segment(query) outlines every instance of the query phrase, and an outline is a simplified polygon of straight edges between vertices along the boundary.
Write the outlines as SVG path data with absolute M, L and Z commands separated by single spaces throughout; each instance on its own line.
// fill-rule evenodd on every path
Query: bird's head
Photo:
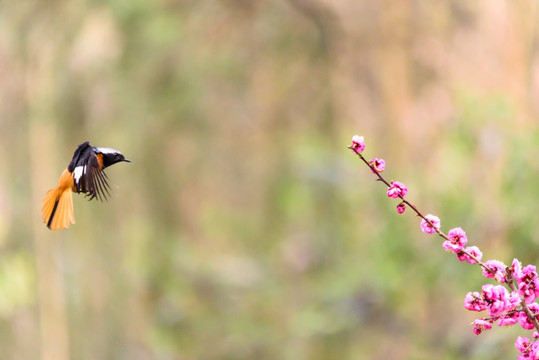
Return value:
M 105 168 L 119 162 L 130 162 L 130 160 L 126 159 L 123 154 L 119 151 L 115 149 L 111 148 L 107 148 L 95 147 L 94 149 L 95 153 L 104 155 L 103 156 L 103 168 Z

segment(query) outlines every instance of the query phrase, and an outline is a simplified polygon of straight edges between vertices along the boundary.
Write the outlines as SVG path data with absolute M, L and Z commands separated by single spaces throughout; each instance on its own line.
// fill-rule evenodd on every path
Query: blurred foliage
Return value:
M 440 216 L 444 230 L 461 225 L 488 258 L 537 264 L 539 241 L 535 216 L 539 211 L 538 162 L 539 61 L 535 53 L 537 6 L 534 2 L 473 1 L 243 0 L 115 0 L 107 1 L 5 1 L 0 4 L 0 148 L 4 156 L 0 166 L 0 358 L 5 359 L 445 359 L 514 359 L 514 341 L 520 329 L 496 329 L 476 337 L 469 326 L 474 316 L 462 308 L 463 296 L 485 282 L 479 268 L 460 263 L 443 251 L 439 239 L 420 233 L 418 220 L 408 211 L 401 216 L 369 171 L 346 148 L 355 132 L 367 137 L 366 155 L 386 158 L 388 179 L 402 180 L 410 189 L 409 197 L 421 210 Z M 133 163 L 117 165 L 107 171 L 114 186 L 113 199 L 105 203 L 89 202 L 75 195 L 76 224 L 66 231 L 51 233 L 40 221 L 40 203 L 46 191 L 53 187 L 77 145 L 88 139 L 93 145 L 119 148 Z

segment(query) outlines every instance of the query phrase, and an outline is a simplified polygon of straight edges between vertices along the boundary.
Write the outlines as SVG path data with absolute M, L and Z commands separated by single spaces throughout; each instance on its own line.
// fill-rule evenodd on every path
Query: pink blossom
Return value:
M 535 342 L 533 343 L 532 343 L 528 350 L 523 354 L 521 355 L 517 355 L 517 360 L 535 360 L 539 358 L 539 343 Z
M 477 246 L 470 246 L 465 249 L 467 252 L 474 256 L 477 260 L 481 261 L 482 259 L 483 254 Z M 466 261 L 471 264 L 474 264 L 478 262 L 470 257 L 466 260 Z
M 464 246 L 467 242 L 467 238 L 465 232 L 459 227 L 457 228 L 451 229 L 448 233 L 449 240 L 443 241 L 443 247 L 446 251 L 450 251 L 456 253 L 461 250 L 462 250 Z
M 440 227 L 441 222 L 439 218 L 438 217 L 431 214 L 429 214 L 424 217 L 432 224 L 430 224 L 424 219 L 421 220 L 421 225 L 420 223 L 421 228 L 424 233 L 431 234 L 436 233 L 436 229 L 439 229 Z
M 522 355 L 518 355 L 517 358 L 519 360 L 537 360 L 539 353 L 539 343 L 535 341 L 531 343 L 529 338 L 518 336 L 515 345 L 517 351 Z
M 404 197 L 408 192 L 408 190 L 406 186 L 402 183 L 398 181 L 392 181 L 390 185 L 387 190 L 387 196 L 391 198 L 396 198 L 400 196 Z
M 482 288 L 483 292 L 481 294 L 477 292 L 468 293 L 465 298 L 465 309 L 472 311 L 479 311 L 488 310 L 489 315 L 495 318 L 499 317 L 497 325 L 505 327 L 511 326 L 519 322 L 521 316 L 520 311 L 516 311 L 518 306 L 520 303 L 520 298 L 517 292 L 510 293 L 501 285 L 486 284 Z
M 516 278 L 518 286 L 519 294 L 523 296 L 527 304 L 534 302 L 539 295 L 539 281 L 537 272 L 535 266 L 531 265 L 527 265 L 526 267 L 522 268 L 522 270 L 516 274 Z
M 485 265 L 489 266 L 487 267 L 493 271 L 493 272 L 487 270 L 487 269 L 483 268 L 483 275 L 487 277 L 488 278 L 495 278 L 498 282 L 503 283 L 506 281 L 506 266 L 503 262 L 496 260 L 486 260 Z
M 359 153 L 363 152 L 365 148 L 364 138 L 363 136 L 355 135 L 352 138 L 352 144 L 351 148 L 353 152 Z
M 482 296 L 487 305 L 487 309 L 489 316 L 494 317 L 505 314 L 509 309 L 511 305 L 510 299 L 510 295 L 506 288 L 501 285 L 486 284 L 481 287 L 483 292 Z
M 527 316 L 523 311 L 520 316 L 520 317 L 519 321 L 522 327 L 527 330 L 530 330 L 534 328 L 534 324 L 530 321 L 529 320 Z
M 516 347 L 518 352 L 522 354 L 528 350 L 530 346 L 530 339 L 522 337 L 519 336 L 515 342 L 515 347 Z
M 380 172 L 384 171 L 386 164 L 385 160 L 383 159 L 373 158 L 369 160 L 369 164 L 371 165 L 371 170 L 374 172 Z
M 518 305 L 519 307 L 521 303 L 521 299 L 519 294 L 517 293 L 519 292 L 511 292 L 510 296 L 508 300 L 508 311 L 512 311 L 517 309 Z
M 528 285 L 524 283 L 520 283 L 522 284 L 519 284 L 519 293 L 523 296 L 526 303 L 530 303 L 534 301 L 538 296 L 537 292 L 537 288 L 532 287 L 528 287 Z
M 490 316 L 494 317 L 506 314 L 516 309 L 520 303 L 519 295 L 515 292 L 510 293 L 506 288 L 501 285 L 484 284 L 481 288 L 482 292 L 481 297 Z
M 526 330 L 530 330 L 534 328 L 534 326 L 533 322 L 529 319 L 525 312 L 521 312 L 519 321 L 521 326 Z M 529 310 L 535 315 L 539 313 L 539 304 L 535 303 L 533 303 L 528 305 Z
M 469 292 L 466 296 L 464 302 L 464 307 L 468 310 L 473 311 L 477 311 L 477 312 L 485 310 L 487 306 L 482 296 L 479 292 Z
M 479 248 L 476 246 L 471 246 L 464 249 L 465 251 L 474 256 L 480 261 L 481 261 L 483 255 Z M 471 264 L 475 264 L 477 262 L 461 250 L 457 252 L 457 256 L 458 260 L 462 261 L 466 261 Z
M 518 323 L 520 318 L 520 313 L 518 312 L 512 312 L 512 313 L 505 315 L 501 316 L 498 322 L 497 323 L 498 326 L 503 327 L 507 327 L 512 326 Z
M 530 303 L 534 301 L 538 296 L 537 292 L 537 288 L 532 287 L 528 287 L 528 285 L 524 283 L 520 283 L 522 284 L 519 284 L 519 293 L 523 296 L 526 303 Z
M 515 258 L 513 261 L 510 269 L 511 273 L 515 279 L 517 279 L 521 276 L 522 266 L 521 262 L 517 259 Z
M 474 321 L 474 325 L 473 332 L 477 335 L 481 334 L 483 331 L 491 329 L 492 327 L 491 323 L 485 320 L 481 319 L 477 319 Z
M 404 213 L 404 212 L 406 209 L 406 205 L 403 203 L 399 203 L 396 208 L 397 208 L 397 212 L 400 214 Z
M 520 281 L 527 281 L 530 279 L 537 278 L 536 266 L 532 265 L 528 265 L 523 268 L 519 274 L 517 279 Z
M 517 280 L 522 281 L 528 281 L 531 279 L 537 278 L 536 266 L 532 265 L 528 265 L 523 268 L 522 269 L 518 275 Z
M 528 309 L 535 315 L 539 314 L 539 304 L 537 303 L 531 303 L 533 304 L 528 304 Z

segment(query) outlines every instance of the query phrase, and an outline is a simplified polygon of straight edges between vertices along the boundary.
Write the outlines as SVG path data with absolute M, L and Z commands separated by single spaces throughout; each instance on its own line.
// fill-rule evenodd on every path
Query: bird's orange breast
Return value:
M 101 169 L 102 171 L 104 164 L 103 159 L 103 155 L 104 154 L 99 153 L 95 154 L 95 155 L 98 161 L 100 171 Z

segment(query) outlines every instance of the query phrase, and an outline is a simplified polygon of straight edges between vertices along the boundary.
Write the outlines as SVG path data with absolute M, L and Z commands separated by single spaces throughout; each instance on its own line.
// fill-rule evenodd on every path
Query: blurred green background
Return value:
M 479 268 L 461 263 L 441 248 L 441 239 L 421 233 L 418 219 L 409 211 L 399 216 L 385 189 L 346 147 L 356 132 L 367 139 L 366 156 L 387 159 L 386 178 L 403 181 L 410 189 L 408 198 L 426 213 L 439 215 L 444 232 L 461 225 L 487 258 L 538 264 L 539 162 L 539 59 L 537 55 L 537 1 L 285 0 L 116 0 L 106 1 L 62 0 L 0 2 L 0 265 L 0 356 L 2 360 L 145 359 L 500 359 L 515 358 L 514 337 L 529 334 L 520 329 L 496 329 L 475 337 L 470 324 L 475 314 L 463 310 L 463 297 L 486 282 Z M 40 219 L 41 199 L 54 186 L 76 147 L 87 139 L 92 145 L 119 148 L 132 162 L 107 169 L 115 193 L 108 203 L 89 202 L 75 195 L 76 224 L 62 232 L 49 232 Z

